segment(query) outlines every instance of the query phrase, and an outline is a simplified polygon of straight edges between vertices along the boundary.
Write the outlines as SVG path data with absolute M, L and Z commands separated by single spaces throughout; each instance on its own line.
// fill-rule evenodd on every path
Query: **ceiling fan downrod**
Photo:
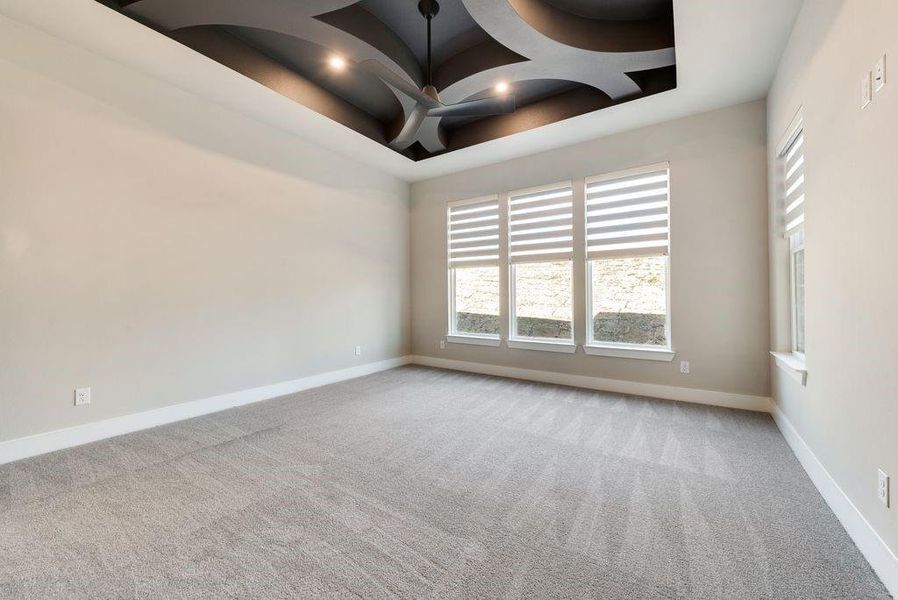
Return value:
M 425 18 L 427 22 L 427 33 L 426 74 L 426 86 L 432 86 L 432 48 L 431 25 L 432 20 L 439 12 L 440 8 L 437 0 L 420 0 L 418 4 L 419 11 Z

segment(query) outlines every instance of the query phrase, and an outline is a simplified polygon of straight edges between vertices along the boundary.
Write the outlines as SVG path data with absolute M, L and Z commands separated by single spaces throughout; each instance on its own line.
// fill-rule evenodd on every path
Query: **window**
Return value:
M 515 313 L 514 338 L 535 338 L 565 340 L 572 340 L 572 323 L 573 319 L 572 300 L 572 262 L 548 262 L 522 263 L 513 265 L 514 279 Z
M 509 194 L 508 224 L 510 277 L 510 347 L 529 347 L 513 343 L 519 341 L 563 343 L 573 349 L 572 269 L 573 249 L 573 196 L 572 185 L 568 182 Z
M 642 348 L 657 350 L 671 349 L 668 290 L 669 268 L 669 170 L 666 164 L 586 179 L 586 212 L 588 347 L 615 347 L 634 350 Z M 662 359 L 672 359 L 672 353 Z
M 805 350 L 805 288 L 805 250 L 804 241 L 805 199 L 804 184 L 805 180 L 804 167 L 805 159 L 803 151 L 804 141 L 802 120 L 800 114 L 789 129 L 779 154 L 779 159 L 782 177 L 781 221 L 783 234 L 789 240 L 790 254 L 790 305 L 792 333 L 792 352 L 804 355 Z
M 489 335 L 499 336 L 499 310 L 500 306 L 499 271 L 497 267 L 470 267 L 453 269 L 455 305 L 455 334 Z
M 494 197 L 471 200 L 452 204 L 448 207 L 448 252 L 450 297 L 449 308 L 449 335 L 469 337 L 473 340 L 481 339 L 492 345 L 498 345 L 500 329 L 499 232 L 499 216 L 498 199 Z
M 668 346 L 667 321 L 667 256 L 637 256 L 633 257 L 610 258 L 591 261 L 588 266 L 591 283 L 591 291 L 592 341 L 598 343 Z
M 669 285 L 670 279 L 669 168 L 666 163 L 579 180 L 585 199 L 579 199 L 575 231 L 574 184 L 570 181 L 449 204 L 447 211 L 448 262 L 448 341 L 498 347 L 506 334 L 508 348 L 574 353 L 578 345 L 574 332 L 586 330 L 584 349 L 587 354 L 661 361 L 672 361 Z M 574 264 L 575 247 L 580 261 L 585 253 L 585 263 Z

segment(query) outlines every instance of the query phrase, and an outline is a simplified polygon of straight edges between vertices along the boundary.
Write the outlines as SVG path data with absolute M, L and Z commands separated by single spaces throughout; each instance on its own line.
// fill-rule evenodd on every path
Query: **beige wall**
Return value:
M 894 552 L 898 552 L 898 509 L 884 507 L 876 498 L 876 469 L 881 468 L 891 475 L 893 499 L 898 475 L 898 309 L 898 274 L 895 227 L 898 222 L 898 94 L 896 78 L 898 59 L 898 5 L 892 0 L 817 0 L 805 3 L 768 99 L 770 164 L 774 166 L 776 146 L 796 111 L 803 105 L 806 166 L 806 329 L 808 378 L 806 389 L 772 365 L 774 400 L 846 494 Z M 788 243 L 777 235 L 771 219 L 770 240 L 771 337 L 776 349 L 789 351 Z M 892 80 L 865 111 L 860 109 L 860 78 L 884 52 L 891 62 Z M 776 182 L 770 179 L 771 217 L 775 214 Z
M 0 416 L 0 441 L 403 355 L 408 351 L 408 185 L 90 54 L 0 17 Z M 92 405 L 73 407 L 73 388 L 92 386 Z M 362 345 L 362 356 L 353 356 L 354 345 Z
M 746 394 L 767 395 L 772 391 L 776 401 L 851 500 L 892 548 L 898 551 L 898 510 L 884 508 L 874 497 L 877 466 L 898 478 L 898 371 L 894 367 L 898 353 L 898 269 L 894 268 L 894 223 L 898 222 L 898 107 L 895 78 L 865 111 L 858 109 L 858 79 L 883 52 L 898 58 L 898 6 L 891 0 L 816 0 L 805 4 L 766 105 L 762 100 L 412 185 L 410 299 L 408 185 L 0 17 L 0 441 L 415 352 L 420 355 Z M 445 202 L 666 160 L 672 168 L 672 318 L 676 361 L 665 363 L 458 345 L 438 348 L 446 329 Z M 802 104 L 806 125 L 807 185 L 807 388 L 803 388 L 768 363 L 767 349 L 789 349 L 787 247 L 772 229 L 775 205 L 764 184 L 781 134 Z M 72 407 L 73 387 L 92 386 L 92 406 Z M 690 376 L 677 372 L 680 358 L 692 361 Z
M 419 183 L 412 184 L 412 351 L 418 355 L 736 393 L 766 396 L 770 393 L 767 354 L 769 349 L 766 226 L 767 220 L 765 102 L 758 101 Z M 576 355 L 452 344 L 442 351 L 438 345 L 446 333 L 447 297 L 445 213 L 446 202 L 661 162 L 671 161 L 671 221 L 672 225 L 671 286 L 673 344 L 678 357 L 671 363 L 588 356 L 579 351 Z M 679 374 L 679 359 L 691 361 L 692 374 Z M 582 315 L 581 304 L 575 303 L 575 315 Z

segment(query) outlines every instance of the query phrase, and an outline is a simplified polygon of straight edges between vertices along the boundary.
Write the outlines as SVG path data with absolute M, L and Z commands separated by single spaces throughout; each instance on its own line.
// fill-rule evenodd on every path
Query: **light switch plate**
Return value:
M 872 98 L 871 77 L 871 73 L 867 72 L 862 78 L 860 83 L 861 105 L 862 109 L 867 107 L 871 102 Z
M 878 92 L 882 90 L 887 81 L 886 68 L 886 57 L 884 54 L 875 64 L 872 74 L 874 92 Z

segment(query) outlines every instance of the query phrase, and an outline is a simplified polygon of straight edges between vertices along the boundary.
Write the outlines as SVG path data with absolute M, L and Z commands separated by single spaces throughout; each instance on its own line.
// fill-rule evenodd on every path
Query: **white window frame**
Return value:
M 570 264 L 571 277 L 570 282 L 572 308 L 574 304 L 574 256 L 568 261 L 555 260 L 543 261 L 529 261 L 508 262 L 508 334 L 507 347 L 514 349 L 537 350 L 566 353 L 575 353 L 577 348 L 575 337 L 575 315 L 572 309 L 571 320 L 571 337 L 567 339 L 519 336 L 517 332 L 516 293 L 516 265 L 521 264 L 536 264 L 540 262 L 566 262 Z M 511 198 L 515 195 L 534 193 L 553 189 L 566 185 L 572 185 L 571 179 L 554 183 L 527 188 L 514 190 L 505 195 L 506 207 L 510 207 Z M 509 216 L 500 226 L 509 231 Z M 506 244 L 510 247 L 510 235 L 506 235 Z M 576 235 L 571 243 L 576 244 Z M 510 209 L 505 213 L 510 215 Z
M 803 363 L 805 359 L 805 351 L 797 351 L 797 317 L 798 309 L 795 291 L 795 266 L 794 259 L 796 252 L 805 250 L 804 229 L 803 222 L 795 232 L 788 236 L 789 252 L 788 256 L 789 264 L 789 297 L 791 354 Z M 799 109 L 786 131 L 777 149 L 777 161 L 782 161 L 786 153 L 798 137 L 804 133 L 803 111 Z M 781 185 L 786 185 L 784 180 Z M 780 189 L 780 194 L 785 190 Z
M 593 261 L 586 257 L 585 280 L 585 296 L 586 342 L 583 347 L 585 353 L 589 355 L 671 362 L 677 353 L 673 350 L 671 307 L 671 278 L 672 230 L 671 226 L 670 205 L 672 201 L 672 191 L 669 178 L 670 164 L 665 162 L 603 174 L 589 179 L 591 183 L 607 179 L 613 179 L 668 169 L 668 253 L 631 255 L 633 256 L 665 256 L 665 311 L 665 338 L 668 344 L 662 345 L 616 343 L 594 339 L 594 317 L 592 313 L 593 295 Z M 612 257 L 615 258 L 628 258 L 626 254 Z
M 798 307 L 795 290 L 795 256 L 797 252 L 805 250 L 805 238 L 804 223 L 802 223 L 795 232 L 787 237 L 788 248 L 789 274 L 790 352 L 771 352 L 778 367 L 785 371 L 788 375 L 804 386 L 807 380 L 806 349 L 807 342 L 805 322 L 805 348 L 800 352 L 797 347 L 797 321 Z M 778 170 L 783 158 L 798 136 L 804 134 L 803 109 L 799 108 L 776 149 L 776 158 Z M 779 183 L 779 195 L 785 191 L 780 187 L 785 185 L 785 180 Z M 805 275 L 807 266 L 805 251 Z M 778 215 L 782 208 L 778 205 Z M 777 202 L 782 203 L 781 195 Z M 805 290 L 805 301 L 808 294 Z M 785 231 L 785 224 L 781 225 Z
M 501 334 L 476 334 L 457 331 L 456 304 L 456 267 L 451 266 L 449 247 L 451 221 L 450 210 L 455 207 L 480 203 L 495 198 L 499 199 L 494 194 L 470 199 L 448 202 L 446 208 L 446 235 L 445 239 L 446 247 L 447 287 L 448 292 L 447 333 L 445 337 L 448 342 L 497 347 L 501 345 Z M 499 222 L 500 256 L 502 251 L 501 241 L 502 220 L 500 216 Z M 501 267 L 497 264 L 497 272 Z M 501 297 L 501 282 L 500 284 L 500 299 Z M 499 307 L 501 312 L 501 301 Z
M 675 355 L 672 343 L 672 333 L 670 281 L 670 255 L 665 255 L 665 299 L 666 303 L 665 333 L 666 345 L 618 343 L 598 340 L 594 339 L 594 316 L 592 312 L 593 291 L 592 287 L 593 269 L 592 260 L 586 259 L 586 304 L 585 308 L 587 329 L 587 342 L 584 346 L 585 353 L 591 355 L 631 358 L 671 362 Z M 641 256 L 664 256 L 664 255 L 650 255 L 642 254 Z M 629 258 L 626 256 L 617 256 L 613 258 Z

